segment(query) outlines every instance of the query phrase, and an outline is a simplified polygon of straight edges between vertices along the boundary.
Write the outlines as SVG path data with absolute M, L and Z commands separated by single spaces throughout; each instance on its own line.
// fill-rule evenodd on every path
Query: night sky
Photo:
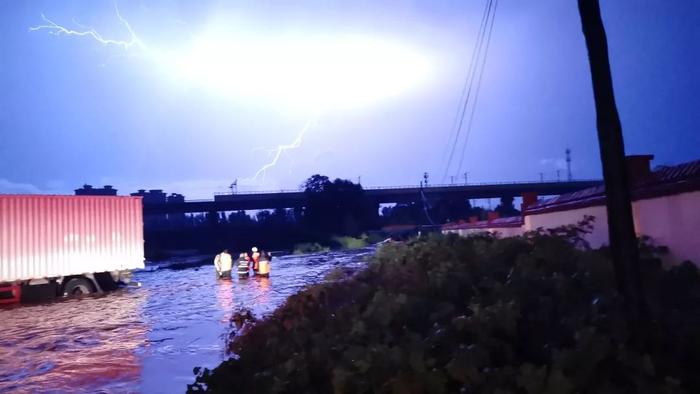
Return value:
M 116 2 L 119 12 L 141 42 L 128 48 L 102 44 L 90 36 L 51 35 L 48 29 L 33 31 L 29 28 L 47 24 L 41 16 L 75 31 L 93 28 L 105 39 L 130 40 L 130 34 L 110 1 L 0 1 L 0 193 L 70 193 L 84 183 L 114 185 L 123 195 L 141 188 L 160 188 L 195 198 L 208 198 L 239 178 L 239 190 L 295 189 L 306 178 L 315 173 L 361 181 L 364 186 L 418 184 L 426 170 L 432 183 L 442 183 L 445 172 L 445 156 L 485 1 L 145 1 Z M 565 178 L 564 150 L 571 147 L 574 178 L 601 177 L 594 108 L 586 50 L 575 0 L 499 1 L 487 62 L 462 169 L 447 172 L 461 181 L 466 171 L 470 182 L 530 180 L 555 179 L 557 168 Z M 600 0 L 608 37 L 613 77 L 628 154 L 655 154 L 654 166 L 700 159 L 700 2 L 656 0 L 624 1 Z M 282 144 L 293 144 L 304 125 L 309 126 L 298 146 L 281 154 L 277 164 L 253 179 L 257 171 L 276 156 L 270 149 Z

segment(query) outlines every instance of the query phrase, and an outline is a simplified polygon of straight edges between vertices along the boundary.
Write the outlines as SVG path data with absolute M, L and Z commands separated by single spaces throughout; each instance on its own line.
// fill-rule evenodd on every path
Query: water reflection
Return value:
M 233 309 L 234 305 L 233 292 L 233 280 L 229 278 L 219 279 L 217 282 L 217 298 L 220 307 L 224 314 L 220 322 L 228 322 L 231 316 Z
M 227 344 L 232 327 L 230 322 L 233 312 L 242 308 L 249 308 L 257 318 L 265 315 L 284 302 L 287 297 L 309 283 L 321 280 L 325 272 L 338 266 L 353 268 L 362 266 L 364 256 L 373 251 L 327 254 L 297 257 L 293 256 L 278 258 L 271 278 L 253 277 L 247 279 L 217 280 L 210 266 L 179 271 L 163 270 L 136 273 L 135 279 L 143 283 L 142 288 L 130 288 L 105 295 L 45 304 L 0 309 L 0 392 L 12 391 L 33 392 L 80 391 L 171 393 L 184 391 L 193 380 L 193 366 L 214 367 L 226 357 Z
M 256 283 L 257 287 L 256 292 L 257 293 L 256 297 L 253 301 L 259 304 L 269 304 L 270 298 L 271 283 L 269 277 L 255 277 L 254 279 Z
M 145 344 L 147 326 L 140 318 L 147 293 L 119 294 L 105 307 L 107 297 L 85 298 L 49 304 L 18 307 L 0 312 L 2 332 L 0 342 L 0 391 L 74 391 L 78 388 L 85 391 L 92 391 L 108 387 L 114 390 L 134 391 L 138 389 L 142 366 L 136 350 Z

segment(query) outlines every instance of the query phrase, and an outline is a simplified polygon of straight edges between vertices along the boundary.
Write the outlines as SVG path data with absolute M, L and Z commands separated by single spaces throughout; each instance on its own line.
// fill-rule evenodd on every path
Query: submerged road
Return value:
M 143 284 L 141 288 L 127 288 L 100 296 L 66 300 L 36 305 L 24 305 L 0 309 L 0 392 L 124 392 L 169 393 L 185 392 L 187 384 L 194 382 L 193 368 L 199 366 L 212 368 L 228 357 L 226 349 L 233 329 L 230 320 L 233 313 L 243 307 L 251 309 L 257 318 L 269 313 L 307 284 L 321 281 L 326 273 L 337 267 L 357 269 L 363 266 L 366 258 L 373 253 L 373 248 L 351 251 L 273 258 L 271 277 L 220 281 L 215 278 L 213 265 L 176 271 L 151 267 L 151 271 L 136 272 L 135 279 Z

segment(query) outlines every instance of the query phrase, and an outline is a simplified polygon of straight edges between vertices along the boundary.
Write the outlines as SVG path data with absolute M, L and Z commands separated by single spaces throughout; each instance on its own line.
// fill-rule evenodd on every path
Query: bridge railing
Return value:
M 214 193 L 215 196 L 220 195 L 242 195 L 261 194 L 265 194 L 288 193 L 296 193 L 303 192 L 303 189 L 282 189 L 280 190 L 274 190 L 252 191 L 244 191 L 232 193 L 233 192 L 218 192 Z
M 469 186 L 513 185 L 522 184 L 544 184 L 557 183 L 580 182 L 601 182 L 601 179 L 577 179 L 570 181 L 564 180 L 542 181 L 513 181 L 491 182 L 475 182 L 463 183 L 441 184 L 430 184 L 423 187 L 427 189 L 450 187 Z M 296 193 L 303 192 L 303 189 L 282 189 L 280 190 L 246 191 L 237 192 L 233 193 L 229 192 L 220 192 L 214 193 L 215 196 L 222 195 L 242 195 L 265 194 L 290 193 Z M 364 190 L 389 190 L 413 188 L 419 188 L 420 184 L 414 184 L 412 185 L 388 186 L 377 186 L 363 187 Z
M 526 185 L 530 184 L 534 185 L 555 184 L 575 182 L 590 183 L 602 183 L 601 179 L 578 179 L 570 181 L 521 181 L 499 182 L 484 182 L 441 184 L 434 184 L 425 186 L 425 189 L 433 189 L 449 187 L 478 186 L 511 185 Z M 213 196 L 228 196 L 245 195 L 268 194 L 293 193 L 302 193 L 303 189 L 283 189 L 281 190 L 251 191 L 246 191 L 233 193 L 227 192 L 216 192 Z M 365 187 L 364 190 L 388 190 L 411 189 L 419 188 L 421 185 L 405 185 L 401 186 L 377 186 Z M 187 199 L 185 203 L 215 203 L 216 199 Z
M 554 184 L 559 183 L 582 182 L 603 182 L 599 179 L 577 179 L 570 181 L 563 180 L 545 181 L 513 181 L 491 182 L 475 182 L 463 183 L 441 184 L 430 184 L 424 187 L 425 189 L 450 187 L 471 186 L 482 186 L 505 185 L 537 184 Z M 396 189 L 417 188 L 421 185 L 405 185 L 403 186 L 380 186 L 364 187 L 363 190 L 389 190 Z

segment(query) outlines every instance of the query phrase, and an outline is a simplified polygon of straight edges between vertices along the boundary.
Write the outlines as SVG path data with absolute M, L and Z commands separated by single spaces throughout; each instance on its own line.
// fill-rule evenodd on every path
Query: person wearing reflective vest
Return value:
M 265 277 L 269 277 L 270 271 L 270 264 L 271 258 L 272 258 L 270 254 L 264 251 L 262 251 L 258 265 L 258 269 L 257 274 L 259 276 Z
M 232 258 L 227 249 L 225 249 L 219 254 L 215 256 L 214 263 L 218 278 L 229 277 L 230 279 L 232 267 Z
M 253 264 L 253 270 L 255 274 L 257 274 L 260 257 L 260 253 L 258 251 L 257 247 L 252 247 L 251 251 L 252 251 L 251 257 Z
M 239 278 L 247 278 L 249 275 L 250 261 L 248 255 L 244 252 L 239 254 L 237 273 L 238 271 Z

